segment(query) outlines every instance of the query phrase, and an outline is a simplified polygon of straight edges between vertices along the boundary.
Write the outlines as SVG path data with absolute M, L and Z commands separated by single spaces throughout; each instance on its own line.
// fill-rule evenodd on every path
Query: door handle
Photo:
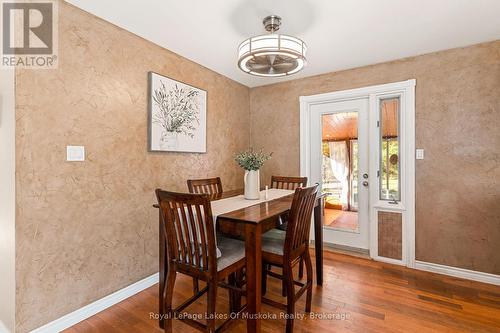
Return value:
M 369 183 L 369 182 L 365 180 L 365 181 L 362 182 L 362 185 L 366 187 L 368 187 Z

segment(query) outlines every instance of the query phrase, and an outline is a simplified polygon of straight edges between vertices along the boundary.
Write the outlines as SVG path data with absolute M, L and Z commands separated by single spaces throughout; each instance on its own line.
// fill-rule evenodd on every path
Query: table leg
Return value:
M 314 222 L 315 244 L 315 253 L 316 267 L 317 285 L 322 286 L 323 280 L 323 228 L 324 220 L 323 199 L 322 197 L 318 199 L 318 204 L 314 209 Z
M 159 214 L 159 313 L 160 317 L 159 322 L 159 326 L 163 329 L 165 324 L 164 313 L 164 296 L 163 298 L 164 292 L 165 284 L 166 268 L 167 270 L 165 259 L 166 255 L 165 251 L 166 247 L 166 241 L 165 236 L 163 230 L 163 222 L 161 214 L 161 209 L 159 209 L 160 213 Z
M 249 319 L 247 319 L 247 333 L 261 333 L 261 325 L 260 320 L 258 317 L 261 311 L 261 272 L 262 268 L 261 247 L 261 226 L 258 224 L 245 224 L 245 242 L 246 264 L 247 296 L 247 310 L 249 315 Z

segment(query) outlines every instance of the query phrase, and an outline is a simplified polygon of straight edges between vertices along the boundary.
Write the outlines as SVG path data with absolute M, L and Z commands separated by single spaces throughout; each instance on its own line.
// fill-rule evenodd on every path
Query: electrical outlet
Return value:
M 423 160 L 424 158 L 424 149 L 416 149 L 416 159 L 419 160 Z

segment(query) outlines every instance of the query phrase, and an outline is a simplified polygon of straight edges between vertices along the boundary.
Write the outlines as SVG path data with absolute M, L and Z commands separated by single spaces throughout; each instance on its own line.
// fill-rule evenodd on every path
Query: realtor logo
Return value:
M 18 1 L 12 2 L 2 1 L 1 25 L 2 29 L 2 62 L 1 60 L 2 67 L 45 68 L 57 68 L 57 1 L 48 0 L 42 1 L 33 1 Z

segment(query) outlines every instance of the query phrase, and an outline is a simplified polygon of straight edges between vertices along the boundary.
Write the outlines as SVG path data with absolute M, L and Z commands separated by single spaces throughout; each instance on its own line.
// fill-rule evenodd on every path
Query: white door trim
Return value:
M 372 248 L 377 244 L 370 240 L 370 252 L 375 254 L 374 259 L 398 264 L 402 264 L 412 268 L 415 267 L 415 149 L 415 91 L 416 79 L 411 80 L 334 92 L 307 96 L 300 96 L 300 170 L 301 176 L 310 177 L 311 170 L 310 133 L 310 119 L 309 115 L 311 106 L 317 104 L 328 103 L 361 98 L 369 98 L 373 101 L 375 96 L 381 94 L 401 93 L 404 94 L 404 125 L 402 131 L 407 139 L 404 147 L 406 152 L 405 165 L 406 175 L 404 180 L 402 180 L 405 184 L 404 194 L 406 198 L 405 208 L 406 212 L 403 222 L 403 261 L 377 257 L 376 250 Z M 370 223 L 370 239 L 372 240 L 375 235 L 372 227 L 373 223 Z

